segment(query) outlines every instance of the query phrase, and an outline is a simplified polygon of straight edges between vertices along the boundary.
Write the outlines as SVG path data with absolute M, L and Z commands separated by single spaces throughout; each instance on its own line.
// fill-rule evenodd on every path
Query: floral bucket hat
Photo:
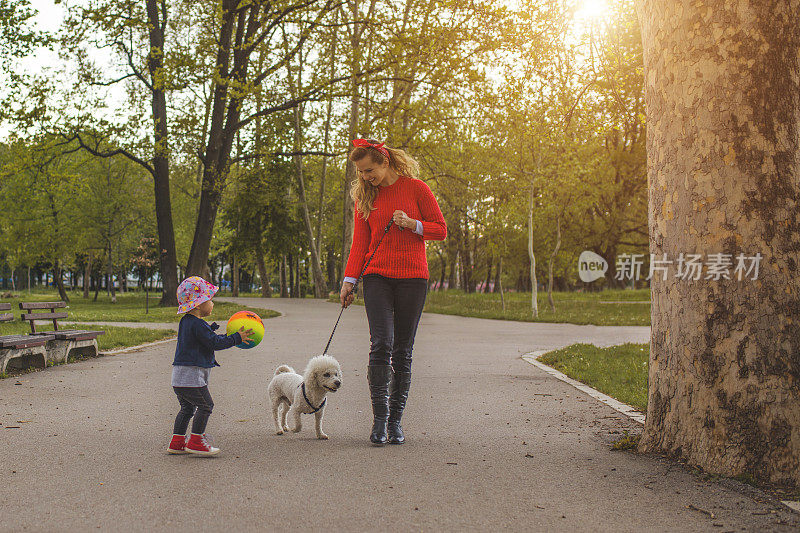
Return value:
M 212 284 L 198 276 L 192 276 L 182 281 L 177 290 L 177 297 L 179 305 L 177 314 L 185 313 L 193 309 L 204 302 L 211 300 L 219 289 L 219 287 Z

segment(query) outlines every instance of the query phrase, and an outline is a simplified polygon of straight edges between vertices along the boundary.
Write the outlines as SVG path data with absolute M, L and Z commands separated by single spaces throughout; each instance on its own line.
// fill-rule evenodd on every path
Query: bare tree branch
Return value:
M 66 145 L 77 140 L 80 148 L 97 157 L 106 158 L 113 157 L 117 155 L 121 155 L 138 164 L 145 168 L 151 175 L 155 176 L 155 172 L 152 166 L 147 162 L 125 150 L 126 149 L 119 148 L 112 150 L 104 151 L 100 149 L 100 141 L 95 140 L 94 147 L 86 144 L 78 132 L 69 137 L 64 135 L 65 140 L 57 145 Z M 64 153 L 71 153 L 77 150 L 72 150 Z

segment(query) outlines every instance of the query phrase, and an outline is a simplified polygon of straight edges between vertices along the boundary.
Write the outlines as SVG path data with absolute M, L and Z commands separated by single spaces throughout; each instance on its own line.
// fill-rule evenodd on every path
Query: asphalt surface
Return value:
M 266 339 L 254 350 L 231 349 L 217 354 L 222 366 L 212 371 L 210 389 L 216 405 L 207 429 L 222 452 L 217 457 L 171 456 L 165 452 L 179 405 L 169 384 L 174 341 L 129 353 L 92 359 L 0 381 L 0 531 L 173 531 L 177 528 L 199 531 L 441 530 L 604 531 L 795 531 L 800 525 L 795 514 L 759 492 L 737 482 L 710 480 L 669 459 L 612 451 L 609 444 L 626 430 L 639 431 L 641 426 L 520 359 L 522 353 L 583 342 L 601 345 L 649 341 L 649 328 L 507 322 L 424 314 L 415 346 L 412 388 L 404 422 L 408 442 L 403 446 L 372 447 L 368 441 L 371 413 L 365 376 L 369 337 L 363 306 L 345 310 L 330 351 L 343 364 L 344 387 L 329 398 L 322 427 L 331 438 L 327 441 L 315 440 L 312 416 L 304 416 L 302 433 L 275 436 L 265 387 L 277 364 L 287 363 L 299 370 L 324 347 L 339 311 L 336 304 L 307 300 L 245 300 L 248 306 L 274 308 L 285 315 L 266 321 Z

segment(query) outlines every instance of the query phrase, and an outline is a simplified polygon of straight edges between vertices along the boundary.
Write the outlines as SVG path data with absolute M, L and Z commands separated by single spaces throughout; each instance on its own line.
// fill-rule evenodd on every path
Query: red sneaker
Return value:
M 183 454 L 187 453 L 185 446 L 186 442 L 185 435 L 180 435 L 174 434 L 171 442 L 167 450 L 169 454 Z
M 185 449 L 188 453 L 206 456 L 216 455 L 220 451 L 219 448 L 212 447 L 208 442 L 206 434 L 201 435 L 192 433 L 188 442 L 186 445 Z

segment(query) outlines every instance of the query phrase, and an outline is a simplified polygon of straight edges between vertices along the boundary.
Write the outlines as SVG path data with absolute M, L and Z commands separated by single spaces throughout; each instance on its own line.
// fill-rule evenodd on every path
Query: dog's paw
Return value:
M 284 434 L 284 430 L 279 430 L 275 433 L 278 435 L 282 435 Z
M 289 428 L 287 424 L 286 426 L 283 427 L 283 432 L 289 432 Z
M 318 439 L 323 440 L 328 440 L 329 438 L 329 436 L 323 433 L 319 433 L 317 436 Z

